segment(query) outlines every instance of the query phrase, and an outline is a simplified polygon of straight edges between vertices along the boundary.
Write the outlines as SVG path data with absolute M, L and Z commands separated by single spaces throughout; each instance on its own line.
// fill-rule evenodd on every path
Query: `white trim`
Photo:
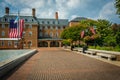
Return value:
M 0 38 L 0 40 L 20 40 L 22 38 Z

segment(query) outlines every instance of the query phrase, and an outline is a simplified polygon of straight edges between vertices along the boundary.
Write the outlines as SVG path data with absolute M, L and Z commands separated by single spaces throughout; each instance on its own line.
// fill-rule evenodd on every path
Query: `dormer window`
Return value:
M 29 20 L 25 19 L 25 23 L 26 22 Z
M 34 22 L 33 18 L 32 21 L 33 22 Z

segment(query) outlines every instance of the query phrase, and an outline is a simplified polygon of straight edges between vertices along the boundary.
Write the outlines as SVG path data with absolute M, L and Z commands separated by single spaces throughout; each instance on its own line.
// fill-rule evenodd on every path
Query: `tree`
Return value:
M 73 27 L 69 27 L 64 30 L 63 31 L 61 34 L 61 38 L 64 39 L 70 39 L 72 44 L 73 41 L 76 41 L 80 39 L 80 34 L 84 27 L 82 26 L 71 26 Z
M 118 32 L 116 36 L 116 42 L 120 47 L 120 32 Z
M 115 7 L 117 8 L 117 12 L 116 12 L 119 16 L 120 14 L 120 0 L 116 0 L 115 3 Z
M 97 33 L 100 34 L 101 38 L 97 41 L 99 41 L 98 44 L 102 45 L 107 42 L 104 42 L 107 40 L 104 40 L 106 36 L 107 37 L 109 34 L 112 34 L 112 30 L 111 27 L 112 23 L 107 20 L 98 19 L 97 28 Z

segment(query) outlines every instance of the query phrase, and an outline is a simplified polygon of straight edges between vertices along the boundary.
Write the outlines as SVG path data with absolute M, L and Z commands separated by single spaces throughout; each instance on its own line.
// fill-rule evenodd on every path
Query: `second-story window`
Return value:
M 30 31 L 29 34 L 29 36 L 32 36 L 32 31 Z
M 5 24 L 2 24 L 2 28 L 5 28 Z
M 26 32 L 24 30 L 23 33 L 23 37 L 24 37 Z
M 31 25 L 30 23 L 29 28 L 32 29 L 32 24 Z
M 2 31 L 2 36 L 5 36 L 5 31 Z

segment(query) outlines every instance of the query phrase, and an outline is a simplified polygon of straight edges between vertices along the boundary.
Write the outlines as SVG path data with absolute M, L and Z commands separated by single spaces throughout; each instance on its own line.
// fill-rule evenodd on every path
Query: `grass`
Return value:
M 96 46 L 96 49 L 95 46 L 89 46 L 89 48 L 94 49 L 103 50 L 112 51 L 116 51 L 120 52 L 120 47 L 119 46 L 113 47 L 109 47 L 103 46 L 105 47 Z

